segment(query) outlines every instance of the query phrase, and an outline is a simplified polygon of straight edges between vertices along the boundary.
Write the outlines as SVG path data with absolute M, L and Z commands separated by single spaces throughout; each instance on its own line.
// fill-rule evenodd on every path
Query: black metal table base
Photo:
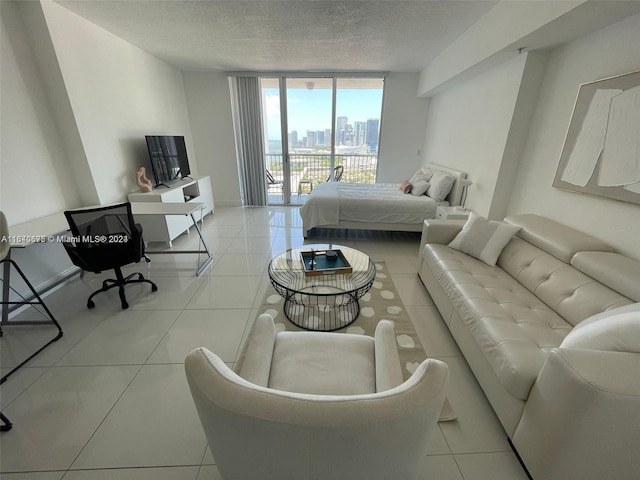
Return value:
M 3 282 L 7 282 L 3 286 L 8 293 L 9 288 L 10 268 L 12 265 L 32 292 L 34 301 L 9 301 L 3 297 L 2 306 L 2 317 L 5 318 L 6 311 L 10 305 L 40 305 L 45 311 L 50 320 L 32 322 L 24 321 L 12 322 L 3 320 L 0 324 L 0 336 L 3 336 L 3 327 L 14 325 L 33 325 L 52 324 L 57 330 L 57 335 L 50 340 L 0 379 L 0 384 L 5 382 L 7 378 L 23 366 L 50 345 L 60 339 L 63 335 L 62 328 L 31 283 L 15 261 L 10 258 L 10 252 L 0 263 L 4 264 L 4 273 Z M 13 426 L 12 422 L 0 411 L 0 419 L 3 423 L 0 427 L 0 431 L 9 431 Z
M 271 283 L 275 290 L 284 300 L 284 312 L 287 319 L 300 328 L 316 331 L 333 331 L 346 327 L 355 321 L 360 313 L 359 300 L 372 288 L 376 274 L 376 266 L 367 255 L 349 247 L 333 244 L 329 245 L 319 244 L 286 250 L 273 258 L 268 267 L 268 272 Z M 338 269 L 319 272 L 306 272 L 303 261 L 306 253 L 321 251 L 326 253 L 330 250 L 344 257 L 349 269 L 343 272 Z
M 20 322 L 2 322 L 0 329 L 0 336 L 3 336 L 3 327 L 14 325 L 33 325 L 52 324 L 57 330 L 57 335 L 41 347 L 0 379 L 0 384 L 4 383 L 8 377 L 24 365 L 52 343 L 57 341 L 64 335 L 61 327 L 38 293 L 22 271 L 15 261 L 7 257 L 1 261 L 8 266 L 13 266 L 32 293 L 35 301 L 4 301 L 0 302 L 4 309 L 11 305 L 40 305 L 45 311 L 50 320 L 44 321 L 30 322 L 26 321 Z
M 316 331 L 333 331 L 346 327 L 356 320 L 360 312 L 360 307 L 357 295 L 346 293 L 341 293 L 333 295 L 316 296 L 297 293 L 291 293 L 285 297 L 284 310 L 285 316 L 294 324 L 304 329 Z
M 0 411 L 0 420 L 2 421 L 2 425 L 0 425 L 0 431 L 10 431 L 13 426 L 12 422 L 3 414 Z

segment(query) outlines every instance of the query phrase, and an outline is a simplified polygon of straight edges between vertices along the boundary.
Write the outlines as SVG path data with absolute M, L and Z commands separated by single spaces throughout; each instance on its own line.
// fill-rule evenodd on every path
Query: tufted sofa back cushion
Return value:
M 608 252 L 601 252 L 586 251 L 576 253 L 571 260 L 571 265 L 595 279 L 610 287 L 625 296 L 637 302 L 640 302 L 640 261 L 616 253 Z
M 513 238 L 510 243 L 506 246 L 498 260 L 497 264 L 549 307 L 574 326 L 581 321 L 591 316 L 606 310 L 633 303 L 631 300 L 534 245 L 524 240 L 518 236 Z
M 504 222 L 520 227 L 519 237 L 566 263 L 570 263 L 571 259 L 577 252 L 588 251 L 615 252 L 614 248 L 603 241 L 572 228 L 536 214 L 522 214 L 506 217 Z

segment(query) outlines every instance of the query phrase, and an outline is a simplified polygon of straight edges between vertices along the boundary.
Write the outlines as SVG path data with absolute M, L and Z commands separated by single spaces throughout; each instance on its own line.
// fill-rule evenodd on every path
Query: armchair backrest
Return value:
M 415 479 L 419 473 L 430 435 L 436 426 L 444 399 L 448 375 L 447 365 L 434 359 L 425 360 L 408 380 L 399 386 L 381 393 L 347 396 L 327 396 L 291 393 L 254 385 L 236 374 L 216 355 L 204 348 L 198 348 L 189 354 L 185 361 L 186 374 L 198 413 L 221 476 L 226 480 L 272 480 L 295 479 L 350 480 Z

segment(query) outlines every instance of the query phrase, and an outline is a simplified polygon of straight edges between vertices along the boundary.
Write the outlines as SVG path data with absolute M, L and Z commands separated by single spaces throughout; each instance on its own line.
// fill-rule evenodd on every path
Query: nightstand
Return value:
M 469 217 L 470 211 L 468 210 L 460 210 L 456 207 L 446 206 L 438 206 L 436 212 L 436 219 L 447 220 L 465 220 Z

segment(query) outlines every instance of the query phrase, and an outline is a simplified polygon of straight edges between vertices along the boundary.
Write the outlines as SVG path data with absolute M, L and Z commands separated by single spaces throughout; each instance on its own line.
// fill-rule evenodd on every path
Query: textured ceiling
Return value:
M 318 0 L 278 1 L 274 0 L 252 1 L 182 1 L 56 0 L 59 4 L 120 37 L 183 70 L 332 71 L 420 71 L 433 58 L 495 5 L 497 1 L 458 0 L 440 1 L 326 1 Z

